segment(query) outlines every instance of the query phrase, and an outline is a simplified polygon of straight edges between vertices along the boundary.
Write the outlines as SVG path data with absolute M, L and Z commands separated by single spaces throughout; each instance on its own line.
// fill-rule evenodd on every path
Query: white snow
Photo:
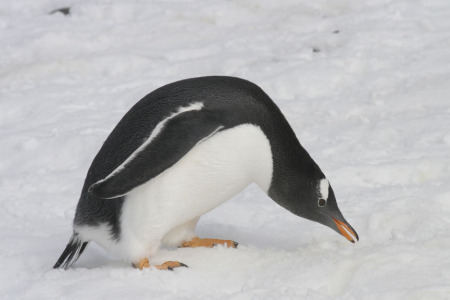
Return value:
M 281 1 L 270 0 L 152 1 L 126 0 L 0 0 L 0 299 L 448 299 L 450 294 L 450 90 L 450 2 L 446 0 L 384 0 L 362 1 L 353 0 Z M 197 231 L 200 236 L 237 240 L 239 249 L 163 249 L 152 261 L 179 260 L 190 267 L 173 271 L 137 270 L 106 253 L 98 246 L 90 245 L 73 268 L 67 271 L 51 269 L 70 237 L 73 215 L 85 175 L 94 156 L 111 130 L 128 109 L 145 94 L 166 83 L 185 78 L 214 74 L 243 77 L 260 85 L 282 109 L 303 145 L 321 167 L 334 189 L 341 211 L 361 237 L 355 245 L 325 226 L 296 217 L 278 206 L 254 185 L 201 219 Z M 71 6 L 71 16 L 47 13 L 63 6 Z

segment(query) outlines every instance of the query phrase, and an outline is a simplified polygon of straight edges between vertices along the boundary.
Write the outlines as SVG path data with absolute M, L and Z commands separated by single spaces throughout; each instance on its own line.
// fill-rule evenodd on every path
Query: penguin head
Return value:
M 346 238 L 353 243 L 359 240 L 357 233 L 349 223 L 344 218 L 338 207 L 333 189 L 321 171 L 313 173 L 317 176 L 304 176 L 298 177 L 294 181 L 290 177 L 289 183 L 285 183 L 272 190 L 274 195 L 270 196 L 279 204 L 296 215 L 322 224 L 329 227 Z
M 333 189 L 326 178 L 319 179 L 321 180 L 313 182 L 311 190 L 306 192 L 311 196 L 304 198 L 301 205 L 302 209 L 298 213 L 298 215 L 310 220 L 318 222 L 329 227 L 345 237 L 351 242 L 354 243 L 359 240 L 359 238 L 356 232 L 350 224 L 344 218 L 338 207 Z

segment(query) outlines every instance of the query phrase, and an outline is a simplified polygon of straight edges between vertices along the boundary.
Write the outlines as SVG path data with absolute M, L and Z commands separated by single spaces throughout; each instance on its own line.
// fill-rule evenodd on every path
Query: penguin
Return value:
M 195 227 L 201 216 L 228 200 L 252 183 L 256 183 L 271 199 L 295 215 L 320 223 L 331 228 L 352 242 L 359 240 L 357 233 L 345 219 L 338 207 L 333 189 L 324 174 L 298 140 L 293 130 L 278 107 L 264 91 L 255 84 L 240 78 L 220 76 L 210 76 L 187 79 L 168 84 L 146 95 L 127 112 L 107 138 L 89 168 L 76 209 L 73 225 L 73 235 L 54 267 L 67 269 L 75 263 L 91 240 L 140 269 L 150 267 L 149 259 L 155 254 L 160 246 L 193 247 L 212 247 L 219 244 L 235 248 L 238 244 L 231 240 L 205 239 L 195 235 Z M 187 265 L 176 261 L 170 261 L 154 266 L 158 269 L 169 270 Z

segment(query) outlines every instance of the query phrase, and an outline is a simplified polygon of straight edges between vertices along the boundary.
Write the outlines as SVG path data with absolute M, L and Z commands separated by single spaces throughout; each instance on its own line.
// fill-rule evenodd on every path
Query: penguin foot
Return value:
M 174 268 L 181 267 L 189 267 L 185 264 L 177 261 L 168 261 L 160 265 L 155 265 L 153 266 L 160 270 L 168 270 L 172 271 Z M 136 264 L 132 264 L 135 268 L 139 268 L 141 271 L 143 268 L 147 268 L 151 267 L 147 258 L 143 259 Z
M 185 242 L 180 246 L 183 247 L 209 247 L 209 248 L 213 247 L 217 245 L 222 245 L 231 248 L 237 248 L 238 244 L 238 243 L 231 240 L 227 240 L 213 239 L 206 238 L 202 239 L 198 237 L 194 237 L 189 241 Z

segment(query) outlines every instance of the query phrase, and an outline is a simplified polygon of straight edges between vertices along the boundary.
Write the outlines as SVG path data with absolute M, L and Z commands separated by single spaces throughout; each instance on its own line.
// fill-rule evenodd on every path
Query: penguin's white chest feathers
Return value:
M 121 217 L 121 240 L 136 239 L 153 243 L 160 241 L 165 234 L 174 228 L 195 219 L 226 201 L 241 191 L 251 183 L 255 181 L 266 193 L 270 187 L 273 169 L 271 148 L 268 139 L 259 127 L 251 124 L 244 124 L 217 133 L 198 144 L 173 166 L 146 183 L 136 188 L 126 196 Z

